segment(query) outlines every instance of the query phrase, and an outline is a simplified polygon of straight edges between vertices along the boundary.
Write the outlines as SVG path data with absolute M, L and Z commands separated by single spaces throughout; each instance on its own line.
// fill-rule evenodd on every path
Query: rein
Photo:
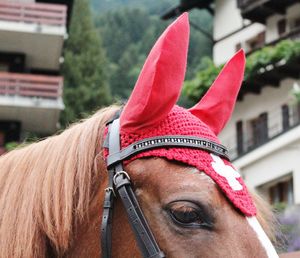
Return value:
M 134 232 L 136 239 L 138 245 L 144 258 L 165 258 L 164 254 L 160 249 L 140 207 L 131 185 L 131 181 L 129 175 L 124 171 L 122 161 L 144 151 L 164 147 L 184 147 L 202 149 L 210 152 L 229 160 L 227 148 L 219 144 L 202 138 L 187 136 L 172 136 L 172 135 L 147 138 L 140 141 L 136 142 L 121 150 L 120 143 L 120 120 L 116 118 L 108 123 L 108 132 L 104 144 L 109 150 L 109 155 L 107 158 L 107 164 L 109 181 L 108 186 L 105 190 L 101 230 L 101 240 L 102 258 L 110 258 L 112 254 L 112 248 L 111 244 L 112 240 L 111 232 L 112 228 L 112 215 L 114 200 L 117 197 L 116 192 L 121 199 L 127 214 L 129 222 Z

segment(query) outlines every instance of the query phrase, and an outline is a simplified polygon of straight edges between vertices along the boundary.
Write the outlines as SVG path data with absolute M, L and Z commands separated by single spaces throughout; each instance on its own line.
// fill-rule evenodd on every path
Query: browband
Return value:
M 199 149 L 207 151 L 226 159 L 229 160 L 228 151 L 225 146 L 222 145 L 203 138 L 196 137 L 190 136 L 166 135 L 167 136 L 162 136 L 147 138 L 136 142 L 117 152 L 112 153 L 111 152 L 107 158 L 107 165 L 108 167 L 114 164 L 124 160 L 141 152 L 157 148 L 168 147 L 185 147 Z

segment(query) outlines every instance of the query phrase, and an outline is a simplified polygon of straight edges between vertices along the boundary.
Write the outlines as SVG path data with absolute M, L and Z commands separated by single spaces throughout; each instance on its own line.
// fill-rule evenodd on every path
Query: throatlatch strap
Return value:
M 110 169 L 108 169 L 108 186 L 105 190 L 103 209 L 101 228 L 101 242 L 102 258 L 110 258 L 111 256 L 111 245 L 112 239 L 111 241 L 112 229 L 112 221 L 113 207 L 115 195 L 114 190 L 113 179 L 115 172 L 115 168 L 114 167 Z M 108 135 L 109 138 L 112 135 Z M 118 148 L 118 145 L 116 145 L 116 148 Z M 111 126 L 110 124 L 109 127 Z
M 160 251 L 159 247 L 142 212 L 131 186 L 130 178 L 125 171 L 123 171 L 122 161 L 120 161 L 109 167 L 109 187 L 106 189 L 103 214 L 102 219 L 102 234 L 101 238 L 102 258 L 111 258 L 111 229 L 112 219 L 113 197 L 114 192 L 113 191 L 112 185 L 114 186 L 121 198 L 123 204 L 127 213 L 130 224 L 135 234 L 137 242 L 142 254 L 146 258 L 164 258 L 165 256 L 162 251 Z M 107 136 L 109 140 L 108 145 L 110 154 L 112 154 L 120 152 L 119 121 L 118 119 L 112 122 L 109 126 L 109 135 Z

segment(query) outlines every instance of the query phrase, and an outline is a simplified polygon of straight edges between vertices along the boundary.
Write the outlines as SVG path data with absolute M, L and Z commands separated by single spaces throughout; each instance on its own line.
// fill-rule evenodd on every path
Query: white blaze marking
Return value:
M 246 217 L 246 218 L 248 222 L 251 227 L 256 233 L 260 242 L 264 248 L 269 258 L 272 258 L 279 257 L 275 249 L 270 240 L 266 234 L 258 221 L 256 217 Z
M 240 174 L 233 168 L 230 166 L 225 164 L 221 158 L 213 154 L 210 154 L 214 160 L 211 164 L 213 168 L 220 176 L 225 177 L 230 187 L 235 191 L 241 190 L 244 188 L 243 187 L 237 179 L 238 178 L 240 178 Z

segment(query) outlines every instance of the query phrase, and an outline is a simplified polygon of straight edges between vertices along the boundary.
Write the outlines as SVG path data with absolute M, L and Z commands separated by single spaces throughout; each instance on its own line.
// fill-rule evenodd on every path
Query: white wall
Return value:
M 292 173 L 293 177 L 294 191 L 294 202 L 300 204 L 300 126 L 296 127 L 236 160 L 234 163 L 242 174 L 246 182 L 250 188 L 255 188 L 286 175 Z M 247 94 L 242 101 L 239 101 L 236 106 L 231 119 L 228 124 L 221 133 L 219 137 L 222 143 L 229 148 L 236 145 L 236 122 L 242 119 L 244 128 L 246 126 L 245 122 L 258 117 L 262 112 L 269 112 L 268 124 L 276 125 L 274 129 L 280 131 L 282 125 L 281 106 L 284 104 L 290 104 L 294 102 L 291 91 L 295 80 L 291 79 L 284 79 L 280 84 L 278 88 L 267 86 L 263 88 L 260 94 Z M 235 53 L 237 44 L 245 42 L 253 38 L 262 31 L 266 31 L 266 43 L 271 42 L 278 39 L 277 22 L 284 17 L 287 19 L 287 26 L 286 31 L 289 32 L 289 26 L 293 19 L 300 16 L 300 2 L 287 8 L 285 15 L 276 14 L 270 17 L 266 20 L 266 26 L 261 24 L 255 23 L 216 43 L 213 49 L 213 56 L 214 62 L 218 65 L 224 63 Z M 244 27 L 242 26 L 250 23 L 248 21 L 243 21 L 238 8 L 236 0 L 215 0 L 215 6 L 214 33 L 214 40 L 220 40 L 225 36 Z
M 284 18 L 287 20 L 286 30 L 287 34 L 291 29 L 291 23 L 292 25 L 294 19 L 300 17 L 300 3 L 295 3 L 297 4 L 292 5 L 286 9 L 286 14 L 282 15 L 278 14 L 268 17 L 267 21 L 266 22 L 266 43 L 276 40 L 279 36 L 278 34 L 277 25 L 278 21 Z
M 237 0 L 216 0 L 215 3 L 214 32 L 214 39 L 218 41 L 213 48 L 213 59 L 216 65 L 225 63 L 236 51 L 236 45 L 240 42 L 245 49 L 245 42 L 254 37 L 261 32 L 266 31 L 266 43 L 272 42 L 278 38 L 277 24 L 279 20 L 285 17 L 287 18 L 287 33 L 289 30 L 289 25 L 296 17 L 300 17 L 300 3 L 295 4 L 287 8 L 285 15 L 276 14 L 267 18 L 266 22 L 266 26 L 259 23 L 254 23 L 249 26 L 246 26 L 252 22 L 245 20 L 243 20 L 241 16 L 240 11 L 237 7 Z M 238 30 L 243 29 L 220 41 L 219 40 L 233 32 Z
M 214 39 L 219 40 L 225 36 L 242 28 L 250 23 L 249 21 L 243 20 L 240 14 L 240 11 L 237 7 L 237 0 L 216 0 L 215 3 L 214 31 Z M 249 26 L 227 38 L 217 42 L 213 49 L 213 59 L 216 65 L 225 63 L 236 51 L 236 46 L 237 44 L 252 38 L 261 32 L 265 30 L 265 26 L 261 24 L 256 23 Z
M 294 201 L 296 204 L 300 204 L 300 162 L 299 158 L 300 154 L 300 133 L 298 139 L 291 144 L 285 146 L 276 151 L 272 152 L 268 155 L 256 160 L 248 165 L 244 167 L 239 168 L 240 173 L 242 174 L 247 185 L 250 189 L 254 189 L 268 182 L 273 181 L 291 173 L 293 177 Z
M 291 92 L 294 84 L 295 80 L 291 79 L 288 79 L 281 81 L 280 87 L 276 88 L 275 87 L 267 86 L 263 88 L 260 94 L 253 94 L 249 93 L 245 95 L 243 101 L 238 101 L 236 105 L 230 121 L 229 122 L 221 133 L 220 136 L 224 145 L 230 145 L 231 139 L 234 138 L 235 140 L 236 122 L 240 120 L 244 121 L 248 121 L 257 117 L 262 113 L 267 112 L 273 114 L 267 118 L 269 119 L 268 123 L 273 125 L 278 123 L 279 127 L 278 130 L 282 129 L 281 128 L 281 106 L 284 104 L 290 104 L 295 101 Z
M 246 155 L 236 160 L 234 164 L 239 170 L 249 188 L 254 189 L 268 182 L 278 179 L 283 176 L 292 173 L 293 177 L 294 191 L 294 200 L 296 204 L 300 204 L 300 129 L 300 125 L 290 131 L 258 148 Z M 236 122 L 240 120 L 246 121 L 256 117 L 263 112 L 268 112 L 273 113 L 277 108 L 280 115 L 275 117 L 269 116 L 268 124 L 278 123 L 280 126 L 282 122 L 280 116 L 281 113 L 280 106 L 286 103 L 293 103 L 294 101 L 291 93 L 292 87 L 295 81 L 290 78 L 281 82 L 280 88 L 264 87 L 260 95 L 250 94 L 246 95 L 243 101 L 237 103 L 231 119 L 227 125 L 221 133 L 219 137 L 221 141 L 225 146 L 230 147 L 229 144 L 236 141 L 235 129 Z M 274 122 L 274 118 L 279 120 Z
M 217 65 L 222 64 L 229 60 L 234 54 L 236 51 L 236 45 L 239 43 L 244 42 L 256 36 L 261 32 L 265 30 L 265 26 L 260 24 L 256 23 L 255 23 L 239 32 L 231 36 L 216 43 L 213 49 L 213 59 L 215 64 Z
M 266 20 L 266 28 L 267 26 L 266 33 L 266 43 L 267 43 L 271 42 L 275 40 L 279 37 L 277 24 L 279 20 L 283 19 L 286 16 L 282 15 L 277 15 L 279 14 L 271 16 Z
M 214 29 L 214 39 L 217 40 L 242 27 L 243 25 L 243 20 L 237 7 L 237 1 L 235 0 L 216 0 L 215 3 Z
M 300 16 L 300 3 L 297 3 L 287 8 L 286 13 L 286 17 L 287 15 L 288 20 L 290 20 L 294 18 L 296 18 Z
M 300 203 L 300 125 L 290 131 L 258 148 L 236 160 L 234 164 L 239 170 L 243 176 L 247 185 L 251 188 L 256 188 L 266 183 L 277 179 L 290 173 L 293 173 L 294 195 L 294 199 L 295 203 Z M 286 104 L 291 104 L 295 102 L 291 91 L 296 80 L 288 79 L 282 81 L 279 88 L 274 88 L 269 86 L 265 87 L 259 95 L 247 94 L 242 101 L 237 102 L 236 106 L 231 119 L 219 136 L 222 143 L 230 149 L 230 145 L 236 145 L 236 122 L 242 119 L 245 130 L 246 123 L 245 122 L 257 117 L 263 112 L 269 112 L 268 124 L 279 126 L 275 129 L 279 132 L 282 128 L 281 111 L 281 105 Z

